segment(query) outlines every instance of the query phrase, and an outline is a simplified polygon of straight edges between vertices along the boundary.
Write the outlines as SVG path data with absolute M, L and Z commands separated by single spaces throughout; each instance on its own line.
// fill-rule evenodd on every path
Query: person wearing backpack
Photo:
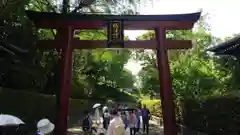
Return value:
M 125 126 L 122 119 L 118 114 L 118 110 L 117 109 L 113 109 L 112 112 L 113 119 L 110 121 L 107 131 L 107 134 L 105 135 L 125 135 L 125 130 L 124 126 Z
M 90 135 L 91 133 L 92 128 L 92 124 L 90 116 L 88 111 L 85 111 L 84 114 L 85 115 L 82 122 L 82 130 L 84 131 L 84 135 Z

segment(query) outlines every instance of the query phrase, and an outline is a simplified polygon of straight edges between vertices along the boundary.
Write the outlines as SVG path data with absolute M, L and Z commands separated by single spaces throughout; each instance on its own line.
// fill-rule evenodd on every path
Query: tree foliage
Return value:
M 194 31 L 184 31 L 180 30 L 174 31 L 168 31 L 166 37 L 170 39 L 191 39 L 193 43 L 193 48 L 188 50 L 168 50 L 168 56 L 170 63 L 171 74 L 174 93 L 175 102 L 178 121 L 190 128 L 211 134 L 235 134 L 239 131 L 234 127 L 238 126 L 237 122 L 239 122 L 239 111 L 235 109 L 239 101 L 239 83 L 236 82 L 239 80 L 239 58 L 234 58 L 230 56 L 213 56 L 208 54 L 205 50 L 211 45 L 215 45 L 220 42 L 225 41 L 215 37 L 208 32 L 208 26 L 202 18 Z M 139 73 L 141 84 L 141 92 L 151 94 L 151 92 L 159 93 L 159 76 L 156 59 L 156 52 L 151 50 L 136 50 L 134 53 L 135 58 L 141 61 L 142 65 L 142 69 Z M 153 31 L 150 31 L 138 37 L 138 40 L 146 40 L 155 39 L 155 35 Z M 159 110 L 160 109 L 159 104 L 156 104 Z M 227 125 L 232 124 L 231 127 Z M 225 116 L 225 119 L 221 118 Z M 161 111 L 159 115 L 161 116 Z
M 175 92 L 177 98 L 193 98 L 200 99 L 205 97 L 223 93 L 225 90 L 226 83 L 230 76 L 228 71 L 224 70 L 224 68 L 220 66 L 215 66 L 220 64 L 218 64 L 215 59 L 212 59 L 207 56 L 205 51 L 206 47 L 207 47 L 220 41 L 207 32 L 204 23 L 199 23 L 199 27 L 194 31 L 181 31 L 183 30 L 169 31 L 167 33 L 167 38 L 179 40 L 180 39 L 192 39 L 193 44 L 193 48 L 189 50 L 172 50 L 168 51 L 169 58 L 170 62 L 171 73 L 173 80 L 173 88 Z M 143 61 L 143 67 L 139 74 L 142 84 L 142 88 L 143 92 L 147 92 L 150 90 L 154 90 L 155 92 L 159 92 L 159 77 L 156 59 L 156 51 L 148 51 L 138 50 L 138 53 L 135 53 L 137 59 Z M 153 30 L 138 37 L 138 40 L 148 39 L 154 39 L 155 37 Z
M 77 13 L 107 13 L 124 14 L 122 13 L 134 14 L 134 10 L 133 6 L 137 2 L 133 0 L 125 1 L 128 3 L 123 8 L 122 1 L 110 1 L 106 0 L 102 1 L 96 0 L 81 0 L 72 2 L 67 0 L 63 0 L 63 2 L 52 0 L 33 0 L 29 1 L 17 1 L 24 3 L 15 8 L 17 3 L 5 4 L 4 7 L 10 10 L 5 10 L 0 18 L 4 23 L 4 27 L 1 27 L 1 47 L 5 49 L 1 51 L 1 64 L 1 69 L 0 67 L 1 76 L 0 81 L 2 86 L 38 92 L 48 94 L 58 94 L 59 90 L 60 67 L 59 63 L 60 57 L 60 53 L 55 49 L 46 51 L 40 50 L 35 47 L 35 44 L 38 39 L 54 39 L 56 36 L 56 30 L 50 30 L 42 29 L 36 30 L 32 24 L 27 18 L 24 9 L 42 12 L 51 12 L 64 13 L 68 12 Z M 114 50 L 96 49 L 94 50 L 75 50 L 73 53 L 73 92 L 72 94 L 74 98 L 85 98 L 93 96 L 98 97 L 99 89 L 109 89 L 114 93 L 120 91 L 121 88 L 132 87 L 135 81 L 135 77 L 126 69 L 124 67 L 131 55 L 130 50 Z M 87 40 L 93 40 L 106 39 L 106 32 L 103 30 L 76 30 L 74 37 Z M 119 10 L 113 11 L 118 8 L 121 9 L 125 9 L 128 11 Z M 103 95 L 108 93 L 108 91 L 103 91 Z M 117 96 L 120 94 L 112 94 L 112 95 Z

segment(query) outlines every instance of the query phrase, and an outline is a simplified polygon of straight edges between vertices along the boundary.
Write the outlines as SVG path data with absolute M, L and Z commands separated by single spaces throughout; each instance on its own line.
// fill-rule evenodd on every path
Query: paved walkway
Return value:
M 154 121 L 151 121 L 150 119 L 149 123 L 150 123 L 149 131 L 149 135 L 163 135 L 163 127 L 156 123 L 158 122 Z
M 163 127 L 160 127 L 160 125 L 153 121 L 150 121 L 150 125 L 149 129 L 150 127 L 149 132 L 150 132 L 149 135 L 163 135 Z M 83 132 L 81 128 L 80 129 L 80 125 L 79 127 L 75 127 L 71 128 L 68 129 L 69 135 L 83 135 Z M 143 135 L 142 133 L 138 133 L 137 135 Z

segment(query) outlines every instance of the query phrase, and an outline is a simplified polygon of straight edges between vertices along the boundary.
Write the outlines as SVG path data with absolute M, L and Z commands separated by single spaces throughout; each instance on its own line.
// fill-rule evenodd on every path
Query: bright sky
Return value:
M 190 13 L 195 12 L 201 9 L 203 10 L 203 14 L 207 13 L 209 14 L 209 18 L 206 22 L 210 25 L 212 34 L 217 37 L 223 38 L 227 36 L 230 36 L 237 33 L 240 33 L 240 10 L 239 6 L 240 4 L 240 0 L 155 0 L 152 4 L 148 4 L 148 6 L 143 6 L 139 7 L 140 14 L 171 14 Z M 126 68 L 132 71 L 132 72 L 135 76 L 141 69 L 141 68 L 140 64 L 133 60 L 131 60 L 126 64 Z M 145 32 L 143 31 L 127 31 L 126 34 L 130 37 L 128 38 L 133 39 Z

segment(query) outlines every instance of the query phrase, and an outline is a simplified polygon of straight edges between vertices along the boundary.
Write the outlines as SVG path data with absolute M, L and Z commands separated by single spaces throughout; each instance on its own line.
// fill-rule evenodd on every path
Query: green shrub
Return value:
M 227 96 L 225 97 L 210 98 L 203 101 L 198 101 L 189 99 L 184 101 L 183 116 L 183 121 L 185 125 L 193 129 L 205 132 L 210 134 L 211 135 L 234 135 L 238 133 L 239 133 L 240 129 L 240 98 Z
M 3 88 L 0 87 L 0 112 L 3 114 L 8 114 L 13 115 L 18 117 L 25 122 L 27 127 L 28 127 L 28 130 L 33 131 L 35 130 L 36 124 L 40 119 L 44 118 L 48 118 L 52 121 L 54 122 L 56 114 L 55 115 L 56 110 L 55 101 L 55 96 L 44 95 L 36 93 L 26 92 L 15 90 Z M 77 122 L 80 118 L 82 116 L 83 110 L 90 107 L 91 108 L 92 103 L 87 101 L 76 99 L 72 99 L 70 100 L 69 113 L 69 124 L 73 124 Z

